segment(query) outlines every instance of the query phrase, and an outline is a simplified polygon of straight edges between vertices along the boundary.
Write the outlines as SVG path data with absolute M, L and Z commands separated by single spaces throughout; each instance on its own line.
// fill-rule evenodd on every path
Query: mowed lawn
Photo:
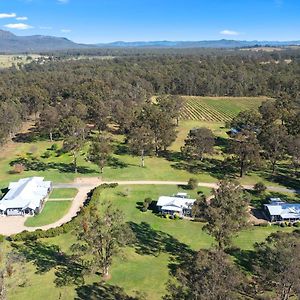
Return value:
M 75 197 L 78 192 L 79 191 L 75 188 L 54 188 L 49 197 L 49 199 L 73 199 Z
M 125 220 L 131 227 L 136 237 L 135 241 L 132 246 L 124 248 L 114 259 L 111 269 L 111 279 L 104 284 L 122 287 L 129 295 L 135 295 L 137 291 L 142 293 L 150 300 L 160 300 L 166 293 L 166 283 L 172 278 L 170 272 L 173 264 L 177 262 L 178 257 L 191 249 L 195 251 L 213 246 L 214 239 L 202 230 L 204 224 L 185 220 L 169 220 L 156 215 L 151 211 L 141 212 L 139 208 L 140 203 L 148 196 L 155 201 L 162 195 L 171 195 L 184 190 L 192 197 L 196 197 L 198 191 L 202 191 L 205 195 L 210 195 L 210 190 L 201 188 L 193 191 L 185 190 L 174 186 L 138 185 L 129 186 L 122 186 L 112 189 L 104 189 L 98 200 L 98 206 L 101 207 L 101 202 L 110 201 L 124 213 Z M 48 258 L 52 261 L 48 270 L 37 273 L 30 263 L 27 275 L 30 282 L 29 286 L 15 288 L 9 292 L 10 299 L 38 300 L 43 295 L 52 300 L 59 298 L 64 300 L 76 298 L 77 291 L 95 282 L 100 284 L 101 278 L 96 275 L 86 275 L 83 286 L 69 285 L 57 288 L 54 283 L 57 277 L 55 260 Z M 272 226 L 268 227 L 252 227 L 240 233 L 234 240 L 234 245 L 244 250 L 252 250 L 255 242 L 261 242 L 271 233 L 280 230 L 289 231 L 293 228 L 283 228 Z M 74 233 L 68 233 L 53 238 L 41 239 L 40 242 L 45 245 L 57 245 L 64 253 L 71 254 L 70 247 L 76 240 Z M 42 251 L 42 259 L 47 259 Z M 42 285 L 44 291 L 38 293 Z M 101 295 L 97 296 L 101 300 Z
M 25 226 L 32 227 L 48 225 L 57 221 L 65 215 L 68 211 L 70 207 L 72 202 L 68 200 L 64 201 L 60 200 L 58 201 L 47 201 L 41 213 L 35 216 L 31 217 L 28 218 L 25 223 Z

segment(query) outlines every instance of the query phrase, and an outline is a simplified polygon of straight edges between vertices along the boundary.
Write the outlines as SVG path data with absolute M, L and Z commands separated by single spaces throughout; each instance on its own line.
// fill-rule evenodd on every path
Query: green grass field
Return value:
M 224 97 L 200 97 L 188 96 L 184 97 L 185 103 L 180 115 L 181 119 L 186 120 L 194 120 L 210 122 L 224 122 L 228 121 L 238 114 L 238 113 L 243 110 L 256 108 L 264 101 L 268 99 L 265 97 Z
M 135 295 L 136 291 L 144 293 L 149 300 L 159 300 L 166 292 L 165 286 L 170 277 L 170 264 L 176 263 L 178 256 L 188 249 L 198 250 L 198 249 L 211 247 L 214 243 L 213 239 L 202 230 L 203 224 L 185 220 L 170 220 L 157 216 L 150 211 L 144 213 L 139 210 L 138 206 L 147 196 L 155 200 L 161 195 L 171 195 L 183 190 L 176 187 L 168 186 L 135 186 L 121 186 L 114 189 L 104 190 L 98 202 L 99 207 L 102 201 L 109 200 L 124 213 L 125 219 L 130 225 L 137 238 L 133 247 L 127 247 L 114 259 L 111 271 L 111 278 L 104 286 L 110 285 L 121 287 L 130 295 Z M 57 237 L 40 240 L 40 247 L 31 249 L 34 259 L 28 265 L 27 277 L 30 284 L 24 287 L 18 287 L 9 291 L 9 299 L 35 300 L 44 297 L 48 299 L 74 299 L 78 293 L 94 282 L 100 283 L 100 278 L 96 275 L 85 275 L 85 282 L 77 286 L 71 284 L 59 287 L 55 286 L 54 282 L 63 275 L 59 271 L 61 261 L 51 254 L 53 245 L 60 247 L 61 251 L 67 255 L 71 254 L 69 247 L 75 242 L 75 235 L 68 233 Z M 253 250 L 253 243 L 263 241 L 269 234 L 278 230 L 291 231 L 292 228 L 283 228 L 275 227 L 252 227 L 240 233 L 234 240 L 234 245 L 244 250 Z M 100 293 L 94 299 L 116 299 L 114 298 L 106 298 Z M 192 197 L 196 197 L 196 191 L 187 191 Z M 207 189 L 200 189 L 207 195 L 211 192 Z M 87 290 L 92 294 L 93 289 Z
M 41 213 L 33 217 L 29 217 L 25 222 L 25 226 L 32 227 L 48 225 L 57 221 L 65 215 L 68 211 L 71 205 L 71 201 L 64 201 L 58 200 L 60 201 L 47 201 L 44 208 Z
M 54 188 L 49 197 L 49 199 L 65 199 L 74 198 L 78 192 L 78 190 L 74 188 Z

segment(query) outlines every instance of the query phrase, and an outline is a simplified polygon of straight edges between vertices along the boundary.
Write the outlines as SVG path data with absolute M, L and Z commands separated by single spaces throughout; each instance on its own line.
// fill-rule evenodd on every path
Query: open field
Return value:
M 256 108 L 264 101 L 268 99 L 265 97 L 201 97 L 188 96 L 184 97 L 185 103 L 180 115 L 181 119 L 186 120 L 194 120 L 210 122 L 224 122 L 228 121 L 238 114 L 238 113 L 243 110 Z
M 41 56 L 36 54 L 31 54 L 29 55 L 0 55 L 0 69 L 3 68 L 8 68 L 14 65 L 18 68 L 18 64 L 27 64 L 33 61 L 33 59 L 39 58 Z
M 41 213 L 33 217 L 29 217 L 25 222 L 25 226 L 31 227 L 35 227 L 40 226 L 51 224 L 63 217 L 68 211 L 71 205 L 71 201 L 65 200 L 67 201 L 58 200 L 60 201 L 47 201 L 44 208 Z
M 102 201 L 109 200 L 124 213 L 125 219 L 130 225 L 136 237 L 136 241 L 131 247 L 127 247 L 114 259 L 111 271 L 112 278 L 104 286 L 113 288 L 120 287 L 124 288 L 125 292 L 133 296 L 136 291 L 143 292 L 148 300 L 159 300 L 166 293 L 165 285 L 170 278 L 172 268 L 182 257 L 186 251 L 208 248 L 214 244 L 213 239 L 202 230 L 203 224 L 184 220 L 169 220 L 160 217 L 149 211 L 144 213 L 139 210 L 139 205 L 146 197 L 150 197 L 155 201 L 161 195 L 171 195 L 183 190 L 174 186 L 137 186 L 131 185 L 104 190 L 98 202 L 99 207 Z M 114 299 L 99 291 L 96 287 L 103 288 L 98 275 L 84 275 L 85 283 L 76 280 L 77 284 L 69 284 L 58 287 L 54 283 L 68 275 L 62 272 L 64 260 L 56 255 L 58 247 L 64 255 L 71 255 L 70 247 L 75 241 L 75 234 L 69 233 L 52 238 L 42 239 L 35 243 L 27 243 L 24 249 L 33 255 L 28 255 L 28 270 L 26 275 L 29 279 L 30 285 L 23 287 L 18 287 L 9 291 L 9 299 L 40 299 L 42 294 L 48 299 L 85 299 L 82 295 L 83 291 L 96 295 L 95 299 Z M 254 243 L 263 241 L 269 234 L 278 230 L 290 231 L 294 228 L 282 228 L 275 226 L 268 227 L 252 227 L 240 233 L 234 240 L 234 245 L 244 250 L 251 251 Z M 196 191 L 187 191 L 192 197 L 196 197 Z M 198 189 L 205 193 L 209 194 L 209 189 Z M 43 285 L 43 292 L 39 289 Z M 69 262 L 68 269 L 72 267 Z

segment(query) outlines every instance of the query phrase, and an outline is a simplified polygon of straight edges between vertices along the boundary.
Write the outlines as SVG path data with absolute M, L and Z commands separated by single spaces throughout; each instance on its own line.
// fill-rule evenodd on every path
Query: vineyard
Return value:
M 180 114 L 180 118 L 184 120 L 195 120 L 213 122 L 225 122 L 231 119 L 235 116 L 241 111 L 249 109 L 257 108 L 261 103 L 267 99 L 263 97 L 248 98 L 228 97 L 222 97 L 224 98 L 216 97 L 192 97 L 188 96 L 184 97 L 185 103 L 183 108 Z

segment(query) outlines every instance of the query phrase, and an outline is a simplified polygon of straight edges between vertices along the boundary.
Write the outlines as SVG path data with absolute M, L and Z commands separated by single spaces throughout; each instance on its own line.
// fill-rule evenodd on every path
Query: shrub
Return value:
M 293 226 L 298 228 L 299 226 L 300 228 L 300 221 L 296 222 L 293 224 Z
M 145 198 L 144 203 L 143 201 L 143 205 L 141 209 L 143 212 L 146 212 L 148 209 L 152 201 L 152 199 L 150 198 Z
M 46 151 L 44 152 L 42 157 L 45 158 L 49 158 L 51 155 L 50 151 Z
M 17 163 L 13 165 L 13 170 L 10 172 L 13 174 L 20 174 L 24 172 L 25 170 L 25 166 L 21 163 Z
M 197 188 L 198 186 L 198 180 L 195 178 L 190 178 L 188 182 L 188 185 L 187 185 L 189 189 L 193 190 Z
M 54 144 L 52 144 L 51 148 L 50 146 L 50 150 L 55 151 L 57 151 L 59 147 L 58 146 L 56 143 Z
M 174 215 L 174 219 L 177 220 L 181 219 L 180 218 L 179 214 L 175 213 Z
M 261 194 L 265 192 L 267 188 L 263 182 L 259 182 L 254 185 L 254 190 L 257 194 Z

